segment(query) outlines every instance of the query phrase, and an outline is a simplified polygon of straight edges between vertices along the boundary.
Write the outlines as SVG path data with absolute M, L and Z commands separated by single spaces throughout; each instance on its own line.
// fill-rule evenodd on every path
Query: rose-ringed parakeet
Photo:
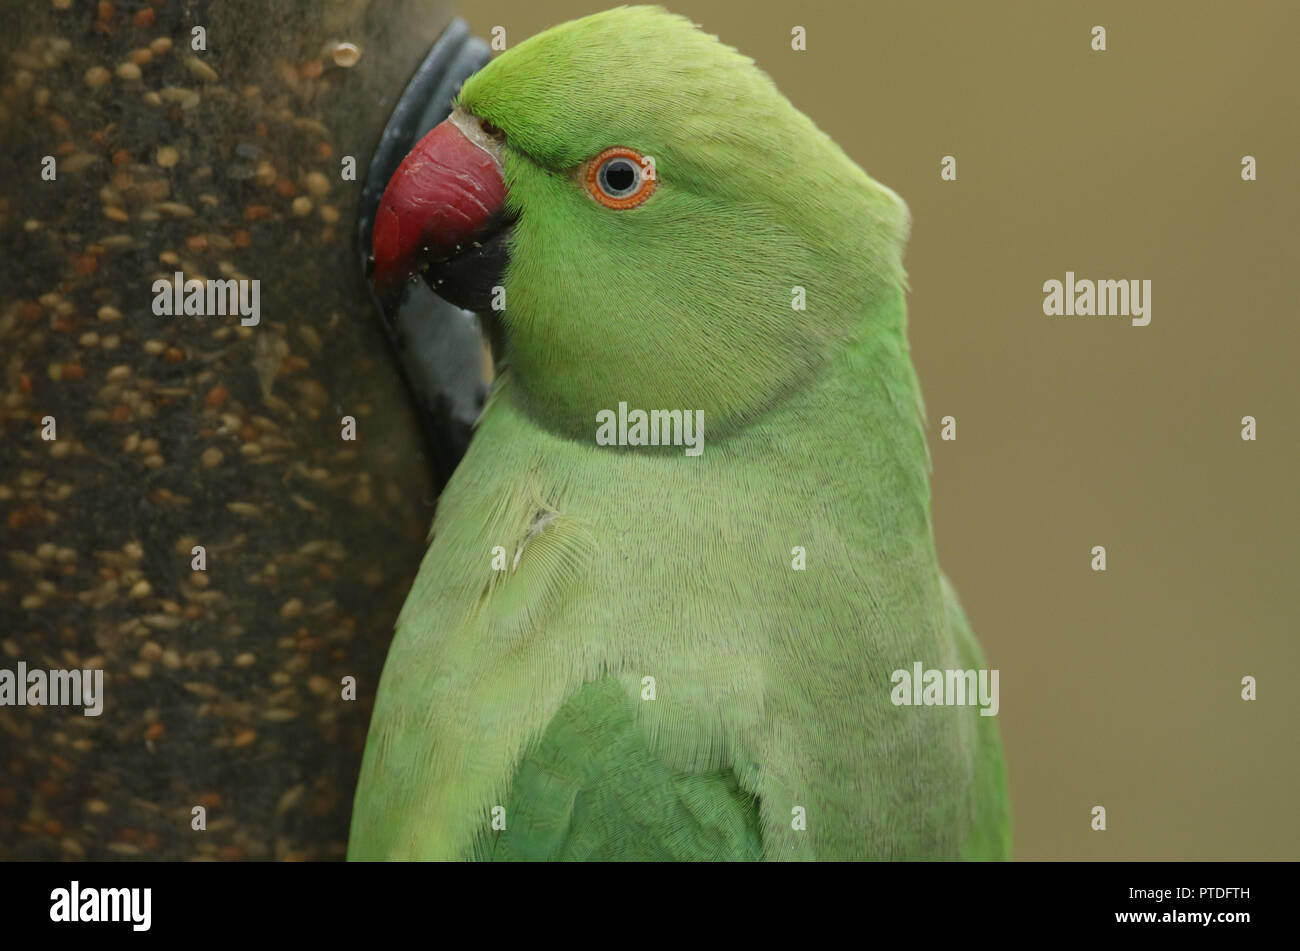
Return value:
M 890 674 L 899 669 L 980 669 L 985 662 L 935 557 L 919 390 L 906 345 L 902 251 L 909 225 L 905 204 L 859 168 L 746 58 L 676 15 L 640 6 L 601 13 L 545 31 L 501 55 L 464 83 L 451 116 L 421 139 L 389 182 L 374 222 L 374 282 L 382 295 L 420 272 L 440 296 L 483 315 L 499 370 L 467 452 L 438 502 L 429 549 L 399 619 L 377 698 L 355 802 L 349 853 L 352 859 L 806 859 L 1003 858 L 1008 852 L 1008 812 L 997 722 L 971 706 L 895 705 Z M 619 446 L 595 438 L 602 419 L 633 410 L 702 414 L 703 448 L 642 444 L 630 427 Z

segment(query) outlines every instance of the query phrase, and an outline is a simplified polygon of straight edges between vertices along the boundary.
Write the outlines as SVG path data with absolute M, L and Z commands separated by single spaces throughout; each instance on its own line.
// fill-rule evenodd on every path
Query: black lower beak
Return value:
M 441 298 L 458 307 L 484 315 L 503 308 L 502 291 L 504 276 L 509 254 L 508 247 L 514 221 L 503 216 L 497 218 L 470 246 L 462 248 L 457 254 L 440 261 L 430 261 L 424 268 L 422 274 L 432 290 Z

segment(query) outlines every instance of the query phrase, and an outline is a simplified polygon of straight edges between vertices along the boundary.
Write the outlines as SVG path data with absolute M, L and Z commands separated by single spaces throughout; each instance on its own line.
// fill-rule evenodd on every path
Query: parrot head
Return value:
M 596 412 L 627 402 L 631 407 L 703 410 L 713 438 L 743 423 L 818 373 L 839 346 L 874 331 L 901 332 L 901 326 L 872 326 L 883 295 L 897 293 L 903 281 L 901 258 L 908 227 L 907 207 L 893 192 L 869 178 L 748 59 L 682 18 L 653 7 L 623 7 L 550 28 L 500 55 L 464 83 L 451 115 L 414 146 L 387 185 L 374 223 L 374 282 L 382 292 L 419 274 L 446 300 L 484 315 L 512 394 L 543 425 L 571 435 L 592 432 Z

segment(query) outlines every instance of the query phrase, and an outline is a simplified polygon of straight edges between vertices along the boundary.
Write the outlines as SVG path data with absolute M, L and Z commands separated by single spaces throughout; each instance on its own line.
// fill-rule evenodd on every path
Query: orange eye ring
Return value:
M 657 176 L 653 159 L 631 148 L 617 146 L 606 149 L 583 165 L 582 178 L 589 193 L 601 205 L 614 210 L 625 210 L 641 205 L 652 195 L 657 186 Z

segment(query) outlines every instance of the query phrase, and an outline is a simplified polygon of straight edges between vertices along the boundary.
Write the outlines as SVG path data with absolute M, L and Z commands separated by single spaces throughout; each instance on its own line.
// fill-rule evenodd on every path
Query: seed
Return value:
M 146 7 L 136 12 L 133 17 L 133 22 L 136 27 L 142 29 L 147 29 L 154 24 L 156 17 L 155 11 L 151 7 Z
M 210 447 L 201 454 L 200 460 L 202 465 L 206 468 L 214 468 L 220 465 L 224 459 L 224 455 L 221 450 L 215 447 Z
M 183 218 L 193 217 L 195 213 L 194 209 L 187 205 L 179 202 L 169 201 L 159 202 L 154 206 L 156 210 L 174 217 Z
M 292 204 L 292 210 L 295 215 L 301 217 L 308 215 L 311 211 L 313 206 L 311 199 L 306 196 L 300 196 L 295 198 Z
M 84 170 L 99 161 L 99 157 L 89 152 L 78 152 L 62 162 L 61 170 L 68 173 L 76 173 Z
M 155 159 L 157 165 L 163 168 L 171 168 L 175 166 L 179 160 L 179 151 L 174 147 L 169 145 L 159 148 L 156 154 Z
M 310 349 L 319 354 L 322 350 L 323 344 L 321 337 L 314 328 L 306 324 L 300 324 L 298 327 L 299 333 Z
M 107 69 L 101 66 L 95 66 L 87 70 L 84 76 L 84 80 L 87 86 L 93 89 L 98 89 L 107 83 L 110 79 L 111 75 Z
M 133 50 L 128 56 L 129 60 L 139 66 L 145 66 L 150 64 L 153 59 L 153 52 L 147 48 L 143 47 Z
M 129 593 L 130 597 L 137 599 L 142 599 L 149 596 L 152 591 L 151 586 L 147 580 L 142 579 L 132 586 Z
M 216 82 L 219 78 L 219 74 L 211 67 L 195 56 L 191 56 L 186 58 L 185 65 L 188 70 L 192 75 L 201 80 L 207 82 Z
M 358 62 L 361 55 L 359 48 L 350 42 L 337 43 L 331 54 L 334 64 L 343 68 L 350 68 Z
M 218 410 L 225 402 L 229 396 L 229 391 L 223 384 L 216 384 L 208 393 L 205 398 L 205 405 Z
M 310 194 L 318 198 L 327 194 L 330 188 L 330 182 L 328 177 L 319 171 L 311 171 L 304 178 L 304 184 Z
M 97 316 L 100 321 L 109 322 L 119 321 L 122 317 L 121 312 L 116 308 L 109 305 L 104 305 L 98 309 Z
M 291 619 L 299 617 L 304 612 L 304 605 L 301 599 L 293 598 L 286 602 L 280 609 L 280 615 L 282 619 Z
M 167 37 L 158 37 L 151 41 L 149 48 L 155 56 L 165 55 L 172 49 L 173 43 L 171 39 Z
M 142 72 L 139 66 L 133 62 L 128 61 L 119 65 L 116 70 L 116 73 L 119 78 L 126 81 L 133 81 L 141 79 Z
M 146 740 L 155 742 L 161 739 L 165 733 L 165 726 L 160 722 L 153 722 L 146 730 L 144 735 Z
M 234 663 L 236 667 L 246 668 L 254 665 L 256 661 L 255 655 L 248 652 L 237 654 L 234 659 Z
M 274 184 L 277 178 L 277 174 L 274 165 L 268 161 L 264 160 L 259 162 L 254 174 L 254 179 L 259 185 L 268 186 Z
M 165 348 L 165 344 L 161 341 L 157 340 L 146 340 L 143 345 L 144 351 L 152 355 L 157 355 L 162 353 Z

